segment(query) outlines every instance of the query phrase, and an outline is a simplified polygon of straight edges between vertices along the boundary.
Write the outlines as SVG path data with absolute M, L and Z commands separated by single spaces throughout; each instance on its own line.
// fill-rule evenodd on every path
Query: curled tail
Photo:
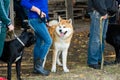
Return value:
M 53 26 L 58 24 L 58 21 L 56 20 L 52 20 L 50 21 L 49 22 L 49 26 Z

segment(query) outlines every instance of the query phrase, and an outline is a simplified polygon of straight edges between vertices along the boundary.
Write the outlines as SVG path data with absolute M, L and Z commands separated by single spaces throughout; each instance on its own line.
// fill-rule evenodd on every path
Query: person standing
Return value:
M 111 6 L 112 0 L 88 0 L 88 10 L 90 17 L 91 21 L 90 26 L 90 34 L 88 46 L 88 56 L 87 63 L 90 68 L 99 69 L 100 69 L 100 65 L 102 61 L 102 54 L 104 51 L 105 43 L 104 43 L 106 36 L 107 29 L 108 25 L 108 14 L 107 9 L 110 4 Z M 100 42 L 100 35 L 102 33 L 102 45 Z M 108 62 L 104 62 L 104 65 L 110 64 Z M 101 33 L 100 30 L 100 26 L 102 26 L 102 31 Z M 100 19 L 102 19 L 102 23 L 100 23 Z
M 21 5 L 29 10 L 28 15 L 28 20 L 30 25 L 35 32 L 36 38 L 37 38 L 34 49 L 34 73 L 43 74 L 41 75 L 47 76 L 51 73 L 49 71 L 44 69 L 43 67 L 43 63 L 45 58 L 47 55 L 49 49 L 52 44 L 52 40 L 50 35 L 46 26 L 46 22 L 48 22 L 45 20 L 49 20 L 48 11 L 48 0 L 21 0 Z
M 27 11 L 22 5 L 21 7 L 20 1 L 22 0 L 14 0 L 14 10 L 16 14 L 16 19 L 17 17 L 20 21 L 21 27 L 21 29 L 25 30 L 23 29 L 29 29 L 28 23 L 27 20 L 28 19 L 27 16 Z
M 7 27 L 9 30 L 10 31 L 14 30 L 14 26 L 12 25 L 11 20 L 8 16 L 9 16 L 9 10 L 10 4 L 10 0 L 0 0 L 0 57 L 1 57 L 4 45 L 4 40 L 5 42 Z

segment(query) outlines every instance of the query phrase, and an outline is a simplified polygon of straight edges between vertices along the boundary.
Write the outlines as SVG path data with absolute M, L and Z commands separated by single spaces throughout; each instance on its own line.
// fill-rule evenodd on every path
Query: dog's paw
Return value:
M 62 66 L 64 65 L 60 63 L 56 63 L 60 66 Z
M 56 72 L 56 67 L 52 67 L 51 72 Z
M 56 69 L 51 69 L 51 72 L 56 72 Z
M 65 68 L 67 69 L 64 69 L 64 72 L 69 72 L 69 69 Z

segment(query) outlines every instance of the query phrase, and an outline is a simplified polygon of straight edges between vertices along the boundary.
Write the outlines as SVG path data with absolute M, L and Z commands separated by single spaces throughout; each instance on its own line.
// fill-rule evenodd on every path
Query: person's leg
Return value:
M 3 27 L 1 23 L 0 24 L 0 28 L 1 26 L 0 31 L 0 57 L 1 57 L 4 45 L 4 43 L 6 36 L 6 27 Z
M 28 26 L 28 22 L 26 21 L 27 17 L 27 15 L 25 11 L 27 9 L 24 9 L 24 7 L 20 5 L 20 1 L 18 1 L 14 0 L 14 10 L 16 13 L 16 17 L 20 19 L 21 27 L 21 28 L 25 29 L 24 28 L 28 29 L 29 27 Z
M 37 58 L 38 60 L 39 54 L 42 54 L 40 52 L 40 48 L 42 44 L 42 40 L 39 38 L 38 38 L 37 34 L 35 34 L 37 39 L 34 47 L 34 52 L 33 57 L 34 55 L 34 62 Z
M 96 64 L 97 65 L 98 64 L 98 60 L 100 52 L 99 53 L 100 49 L 100 26 L 99 28 L 100 22 L 100 16 L 98 12 L 94 11 L 91 15 L 90 13 L 91 21 L 90 30 L 90 34 L 88 48 L 88 60 L 87 61 L 88 65 L 92 65 Z
M 39 48 L 39 51 L 35 52 L 39 54 L 39 58 L 42 59 L 44 59 L 47 54 L 48 51 L 52 43 L 52 40 L 49 33 L 47 28 L 45 24 L 44 23 L 40 23 L 39 20 L 34 20 L 30 22 L 35 31 L 37 38 L 36 46 Z M 39 40 L 41 41 L 38 41 Z
M 37 73 L 44 75 L 49 75 L 49 72 L 46 70 L 44 70 L 43 65 L 44 59 L 46 55 L 47 57 L 47 52 L 48 52 L 50 47 L 52 43 L 52 40 L 50 36 L 47 28 L 45 24 L 46 23 L 40 23 L 40 18 L 39 20 L 37 19 L 31 19 L 30 22 L 31 27 L 34 29 L 37 39 L 34 49 L 34 72 Z

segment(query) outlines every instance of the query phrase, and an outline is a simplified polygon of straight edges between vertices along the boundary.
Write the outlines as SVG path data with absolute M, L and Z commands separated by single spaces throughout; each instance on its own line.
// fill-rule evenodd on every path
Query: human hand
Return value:
M 39 9 L 38 7 L 34 6 L 32 6 L 31 11 L 35 12 L 42 18 L 46 17 L 46 14 Z
M 107 19 L 108 18 L 108 14 L 105 15 L 100 17 L 103 19 Z
M 13 31 L 14 29 L 14 27 L 11 23 L 8 27 L 9 31 Z
M 39 16 L 42 18 L 46 17 L 46 14 L 44 12 L 40 11 Z

